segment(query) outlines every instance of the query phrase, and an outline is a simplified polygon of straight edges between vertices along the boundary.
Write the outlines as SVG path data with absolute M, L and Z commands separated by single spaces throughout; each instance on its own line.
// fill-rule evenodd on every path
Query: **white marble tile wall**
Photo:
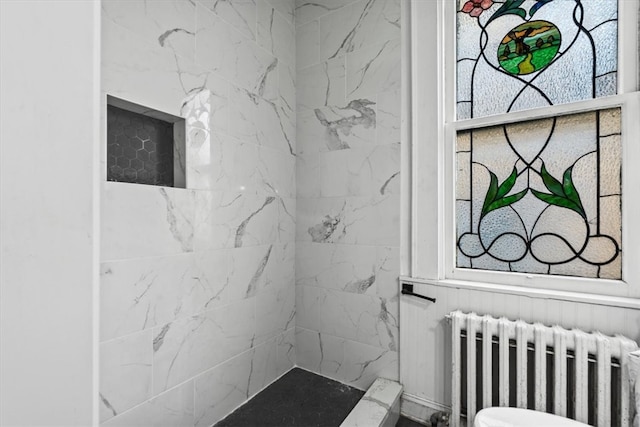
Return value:
M 328 0 L 322 1 L 296 0 L 297 95 L 296 99 L 297 125 L 296 308 L 296 355 L 299 366 L 365 389 L 379 376 L 398 379 L 398 317 L 400 137 L 400 0 Z
M 139 333 L 126 336 L 101 345 L 100 351 L 101 355 L 100 375 L 101 379 L 100 390 L 100 420 L 103 421 L 123 412 L 152 397 L 152 375 L 153 349 L 151 344 L 153 339 L 151 330 L 146 330 Z M 121 383 L 127 383 L 129 387 L 123 388 Z
M 187 189 L 105 182 L 102 187 L 101 238 L 100 421 L 107 426 L 210 426 L 296 364 L 295 342 L 296 136 L 294 0 L 208 0 L 128 1 L 102 0 L 102 92 L 187 119 Z
M 388 350 L 316 331 L 303 328 L 296 328 L 296 352 L 298 365 L 304 368 L 328 377 L 334 378 L 364 390 L 374 382 L 377 377 L 392 378 L 398 378 L 398 352 Z

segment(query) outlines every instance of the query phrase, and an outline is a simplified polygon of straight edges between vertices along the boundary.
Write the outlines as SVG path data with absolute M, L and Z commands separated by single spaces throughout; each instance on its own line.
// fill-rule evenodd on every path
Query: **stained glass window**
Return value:
M 617 80 L 617 42 L 618 20 L 617 0 L 460 0 L 457 15 L 457 119 L 468 119 L 526 109 L 560 104 L 616 94 Z
M 621 108 L 609 109 L 458 132 L 456 143 L 456 192 L 457 267 L 467 268 L 614 279 L 621 279 Z

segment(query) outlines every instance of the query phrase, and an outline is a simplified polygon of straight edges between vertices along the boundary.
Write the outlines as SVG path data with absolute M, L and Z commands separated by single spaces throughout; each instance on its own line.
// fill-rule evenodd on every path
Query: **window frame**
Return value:
M 632 221 L 632 216 L 640 217 L 640 191 L 634 183 L 640 183 L 640 169 L 627 166 L 640 161 L 640 86 L 639 32 L 640 0 L 618 0 L 618 95 L 546 107 L 456 121 L 456 57 L 450 53 L 456 51 L 456 0 L 412 0 L 406 4 L 405 34 L 406 52 L 404 95 L 409 99 L 404 106 L 408 122 L 404 130 L 405 167 L 410 173 L 403 188 L 403 232 L 401 280 L 434 283 L 458 287 L 516 287 L 519 293 L 555 295 L 559 293 L 589 294 L 584 298 L 603 302 L 609 297 L 640 298 L 640 221 Z M 616 107 L 622 108 L 622 270 L 622 280 L 616 280 L 480 270 L 455 267 L 456 244 L 455 221 L 455 140 L 457 131 Z M 437 67 L 434 63 L 432 52 L 437 52 Z

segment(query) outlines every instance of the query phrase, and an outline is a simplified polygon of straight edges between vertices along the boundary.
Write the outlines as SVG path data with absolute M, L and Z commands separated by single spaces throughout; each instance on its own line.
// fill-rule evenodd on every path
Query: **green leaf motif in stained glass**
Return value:
M 497 209 L 508 206 L 518 201 L 524 197 L 528 190 L 526 189 L 518 193 L 505 197 L 513 187 L 517 179 L 517 169 L 514 166 L 512 173 L 499 187 L 497 183 L 498 181 L 496 175 L 490 171 L 490 185 L 485 198 L 481 214 L 482 218 L 483 217 L 490 212 Z
M 579 195 L 572 180 L 572 172 L 573 166 L 568 168 L 563 175 L 563 182 L 562 184 L 547 171 L 543 162 L 540 172 L 544 185 L 552 193 L 550 194 L 531 189 L 532 193 L 539 199 L 548 204 L 570 209 L 578 213 L 586 220 L 587 217 Z
M 551 175 L 547 170 L 543 161 L 540 173 L 544 184 L 551 194 L 528 188 L 510 196 L 505 197 L 514 186 L 517 178 L 517 170 L 515 167 L 509 177 L 499 186 L 497 177 L 493 172 L 489 171 L 490 177 L 490 184 L 483 205 L 481 215 L 483 217 L 490 212 L 497 209 L 508 206 L 518 201 L 524 197 L 530 189 L 535 197 L 548 204 L 573 210 L 583 217 L 586 221 L 586 213 L 572 179 L 572 172 L 573 166 L 568 168 L 564 173 L 562 183 Z
M 610 138 L 611 133 L 621 134 L 621 108 L 586 112 L 459 132 L 457 150 L 458 173 L 456 187 L 457 268 L 616 279 L 621 279 L 621 213 L 620 158 L 620 138 Z M 576 127 L 590 132 L 575 133 Z

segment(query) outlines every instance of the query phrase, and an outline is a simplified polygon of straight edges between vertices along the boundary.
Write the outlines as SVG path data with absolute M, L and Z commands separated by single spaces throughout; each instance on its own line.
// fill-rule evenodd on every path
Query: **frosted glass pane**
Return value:
M 617 89 L 617 0 L 506 0 L 498 2 L 491 0 L 458 0 L 457 25 L 457 119 L 464 119 L 565 103 L 615 94 Z
M 462 268 L 621 279 L 621 126 L 620 109 L 616 108 L 491 127 L 458 133 L 456 145 L 456 200 L 457 266 Z

